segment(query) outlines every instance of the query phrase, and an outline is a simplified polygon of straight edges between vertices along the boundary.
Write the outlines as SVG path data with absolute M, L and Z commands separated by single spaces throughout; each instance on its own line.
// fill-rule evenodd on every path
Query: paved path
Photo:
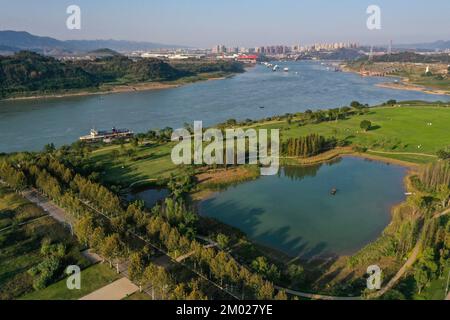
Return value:
M 140 289 L 128 279 L 124 277 L 112 283 L 89 294 L 79 299 L 80 300 L 121 300 L 134 293 Z
M 56 220 L 61 223 L 72 222 L 70 216 L 64 213 L 65 211 L 46 198 L 41 195 L 37 190 L 33 189 L 28 189 L 20 193 L 21 195 L 31 202 L 34 203 L 40 207 L 52 217 Z
M 344 297 L 332 296 L 317 294 L 301 292 L 289 289 L 286 289 L 275 285 L 274 287 L 278 290 L 283 290 L 287 293 L 293 295 L 305 298 L 316 300 L 361 300 L 361 297 Z

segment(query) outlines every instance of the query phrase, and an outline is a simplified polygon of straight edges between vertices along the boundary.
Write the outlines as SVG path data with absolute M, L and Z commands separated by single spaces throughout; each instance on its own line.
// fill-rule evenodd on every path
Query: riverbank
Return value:
M 398 90 L 419 92 L 432 95 L 450 95 L 450 89 L 446 90 L 434 88 L 427 86 L 412 83 L 408 77 L 391 74 L 387 74 L 383 76 L 386 78 L 391 78 L 400 79 L 395 82 L 387 82 L 375 84 L 376 87 L 390 89 Z M 359 71 L 346 64 L 342 64 L 340 69 L 344 72 L 357 74 L 361 75 L 360 71 Z M 364 75 L 364 77 L 380 77 L 376 75 L 368 75 Z
M 229 78 L 237 74 L 234 73 L 228 73 L 224 74 L 213 73 L 211 74 L 201 74 L 197 76 L 184 78 L 169 82 L 147 82 L 113 85 L 105 84 L 98 88 L 90 88 L 79 90 L 73 90 L 66 92 L 43 94 L 35 94 L 13 97 L 2 99 L 0 101 L 15 101 L 63 98 L 72 97 L 79 97 L 97 95 L 101 95 L 132 92 L 159 90 L 171 89 L 183 86 L 188 84 L 205 81 L 222 80 Z
M 406 79 L 404 79 L 399 82 L 389 82 L 376 84 L 377 87 L 391 89 L 400 90 L 413 91 L 420 92 L 428 94 L 437 95 L 450 95 L 450 91 L 435 89 L 429 88 L 422 86 L 409 83 Z

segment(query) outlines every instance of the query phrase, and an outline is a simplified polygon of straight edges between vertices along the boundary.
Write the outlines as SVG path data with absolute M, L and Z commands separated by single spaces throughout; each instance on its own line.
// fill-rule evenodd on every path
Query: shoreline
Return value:
M 399 82 L 386 82 L 375 84 L 376 87 L 388 89 L 410 91 L 419 92 L 432 95 L 450 95 L 450 90 L 435 89 L 430 87 L 427 87 L 416 84 L 410 83 L 408 78 L 392 75 L 388 75 L 383 78 L 400 78 Z M 358 71 L 351 68 L 346 64 L 341 65 L 341 71 L 349 73 L 360 74 Z M 369 75 L 364 77 L 377 78 L 381 77 L 375 76 L 371 76 Z
M 181 79 L 170 82 L 143 82 L 125 85 L 112 85 L 110 86 L 107 84 L 97 90 L 90 91 L 86 89 L 79 91 L 59 93 L 49 94 L 38 94 L 27 96 L 12 97 L 4 99 L 0 99 L 0 102 L 5 101 L 11 101 L 9 102 L 18 101 L 34 100 L 49 99 L 57 99 L 71 97 L 79 97 L 111 94 L 146 91 L 159 90 L 172 89 L 199 82 L 209 81 L 224 80 L 235 75 L 234 73 L 229 75 L 221 76 L 213 76 L 200 79 L 195 79 L 189 82 L 189 78 Z
M 410 91 L 421 92 L 426 94 L 437 95 L 450 95 L 450 91 L 446 91 L 441 89 L 434 89 L 413 84 L 410 83 L 405 80 L 403 80 L 397 83 L 395 82 L 387 82 L 381 83 L 374 85 L 377 87 L 398 90 Z
M 410 163 L 405 161 L 378 156 L 365 153 L 350 152 L 338 154 L 332 159 L 343 157 L 359 157 L 368 160 L 382 162 L 388 164 L 395 164 L 405 167 L 407 170 L 403 179 L 402 184 L 405 192 L 405 196 L 403 200 L 397 203 L 392 203 L 388 210 L 389 220 L 381 232 L 368 243 L 352 253 L 320 255 L 307 259 L 299 257 L 295 257 L 276 247 L 271 245 L 261 243 L 254 239 L 252 239 L 244 232 L 240 228 L 230 225 L 218 220 L 219 223 L 235 228 L 243 233 L 246 239 L 263 252 L 265 257 L 278 262 L 284 265 L 298 261 L 303 266 L 308 275 L 312 277 L 312 282 L 308 284 L 308 290 L 313 292 L 318 290 L 325 293 L 332 294 L 329 290 L 333 288 L 328 288 L 320 284 L 320 279 L 331 271 L 341 263 L 343 263 L 352 257 L 364 252 L 368 246 L 382 238 L 385 233 L 393 223 L 395 216 L 397 210 L 407 203 L 408 198 L 407 193 L 412 192 L 415 190 L 411 183 L 411 178 L 417 171 L 419 164 Z M 319 275 L 315 274 L 313 270 L 315 264 L 321 264 L 324 263 L 331 263 Z M 397 269 L 397 261 L 389 261 L 389 268 Z M 209 194 L 205 199 L 197 199 L 196 203 L 206 200 L 213 194 Z M 323 160 L 322 164 L 333 160 Z

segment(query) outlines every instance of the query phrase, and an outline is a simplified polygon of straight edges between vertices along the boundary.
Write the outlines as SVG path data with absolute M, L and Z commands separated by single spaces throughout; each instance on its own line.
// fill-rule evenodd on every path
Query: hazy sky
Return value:
M 219 44 L 242 46 L 254 46 L 268 44 L 281 44 L 310 43 L 318 41 L 357 41 L 364 44 L 373 43 L 377 44 L 386 43 L 391 39 L 396 43 L 406 43 L 432 41 L 441 39 L 450 41 L 450 0 L 242 0 L 123 0 L 0 0 L 0 30 L 24 30 L 34 34 L 50 36 L 62 39 L 123 39 L 207 47 Z M 71 3 L 81 6 L 82 21 L 81 30 L 67 30 L 65 23 L 67 18 L 66 9 Z M 371 3 L 381 7 L 382 30 L 369 31 L 366 26 L 367 15 L 366 9 Z

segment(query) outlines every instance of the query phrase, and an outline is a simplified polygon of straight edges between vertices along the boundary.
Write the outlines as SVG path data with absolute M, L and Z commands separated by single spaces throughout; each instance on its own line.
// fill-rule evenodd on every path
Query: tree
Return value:
M 418 293 L 420 294 L 422 290 L 428 283 L 432 278 L 438 269 L 438 267 L 435 261 L 435 257 L 433 248 L 427 247 L 423 252 L 417 264 L 415 269 L 414 276 L 418 289 Z
M 288 272 L 289 278 L 290 278 L 293 285 L 296 286 L 300 285 L 303 282 L 304 278 L 304 270 L 302 266 L 295 264 L 290 264 L 288 267 Z
M 391 105 L 392 106 L 398 103 L 397 102 L 397 101 L 393 99 L 391 99 L 387 101 L 386 104 L 387 105 Z
M 89 215 L 81 218 L 76 221 L 74 228 L 75 233 L 82 244 L 86 245 L 90 243 L 90 240 L 93 234 L 94 228 L 94 226 L 93 217 Z
M 283 290 L 279 290 L 277 294 L 275 295 L 274 300 L 288 300 L 288 298 L 286 292 Z
M 218 244 L 218 245 L 221 249 L 225 249 L 229 244 L 229 240 L 228 236 L 225 235 L 220 233 L 220 234 L 217 235 L 216 240 Z
M 187 300 L 187 296 L 185 286 L 185 284 L 181 283 L 177 285 L 171 293 L 170 298 L 172 300 Z
M 52 143 L 48 144 L 47 143 L 44 147 L 44 152 L 47 153 L 53 153 L 56 149 L 55 145 Z
M 268 279 L 272 281 L 273 281 L 277 280 L 280 276 L 278 269 L 274 264 L 270 264 L 265 257 L 257 257 L 252 263 L 252 267 L 257 273 L 262 275 L 266 277 Z
M 368 120 L 362 120 L 360 124 L 360 128 L 364 130 L 366 132 L 371 129 L 372 123 Z
M 121 256 L 122 250 L 122 245 L 119 234 L 115 233 L 111 235 L 106 237 L 103 241 L 101 245 L 100 251 L 102 256 L 109 260 L 110 264 L 111 267 L 112 265 L 112 260 L 114 260 Z
M 363 106 L 360 102 L 356 101 L 352 101 L 350 105 L 352 108 L 359 109 L 363 107 Z
M 128 268 L 128 273 L 131 280 L 136 282 L 140 285 L 141 285 L 144 277 L 145 265 L 145 258 L 142 252 L 135 252 L 130 255 L 129 260 L 130 262 Z
M 440 185 L 439 186 L 437 192 L 438 197 L 442 202 L 442 207 L 445 208 L 448 206 L 450 197 L 450 189 L 448 185 L 442 184 Z
M 424 288 L 429 281 L 428 275 L 426 271 L 427 270 L 425 270 L 421 268 L 416 268 L 415 272 L 414 273 L 414 278 L 416 282 L 416 284 L 418 288 L 418 292 L 420 295 L 423 288 Z
M 144 281 L 147 282 L 157 290 L 157 294 L 159 295 L 161 299 L 165 300 L 169 298 L 169 293 L 174 284 L 170 274 L 167 273 L 163 267 L 158 266 L 151 264 L 144 270 Z
M 262 285 L 258 288 L 257 295 L 257 299 L 260 300 L 269 300 L 273 299 L 274 292 L 274 288 L 272 284 L 270 282 L 266 281 L 264 281 Z

